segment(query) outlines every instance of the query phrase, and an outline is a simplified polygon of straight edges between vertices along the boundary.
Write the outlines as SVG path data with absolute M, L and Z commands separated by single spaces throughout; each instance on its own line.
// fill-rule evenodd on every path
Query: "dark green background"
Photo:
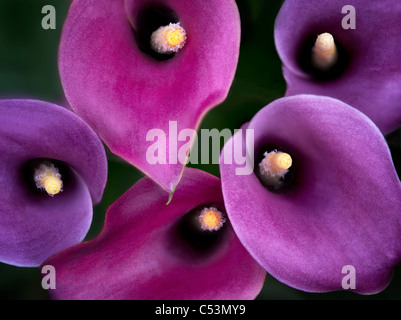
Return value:
M 70 2 L 66 0 L 0 0 L 0 98 L 31 98 L 64 104 L 64 99 L 57 68 L 57 54 L 60 35 Z M 271 101 L 285 95 L 285 84 L 281 71 L 281 63 L 276 52 L 273 39 L 273 28 L 275 18 L 281 5 L 281 0 L 237 0 L 242 20 L 242 38 L 239 64 L 234 82 L 227 100 L 222 104 L 208 113 L 202 123 L 201 128 L 211 129 L 216 128 L 220 130 L 228 128 L 232 131 L 251 119 L 254 114 Z M 293 289 L 268 276 L 264 287 L 257 299 L 401 299 L 401 269 L 397 266 L 393 281 L 389 287 L 381 293 L 371 296 L 363 296 L 346 291 L 321 294 L 312 294 Z M 140 172 L 117 157 L 109 153 L 109 177 L 103 200 L 94 210 L 94 220 L 87 239 L 95 237 L 101 230 L 107 207 L 138 180 L 142 176 Z M 0 299 L 49 299 L 48 292 L 42 289 L 39 268 L 19 268 L 0 263 Z M 52 4 L 57 10 L 57 30 L 43 30 L 40 22 L 44 16 L 41 12 L 42 6 Z M 400 133 L 397 131 L 387 137 L 397 166 L 400 162 L 401 144 Z M 198 165 L 196 166 L 217 176 L 219 176 L 218 165 Z

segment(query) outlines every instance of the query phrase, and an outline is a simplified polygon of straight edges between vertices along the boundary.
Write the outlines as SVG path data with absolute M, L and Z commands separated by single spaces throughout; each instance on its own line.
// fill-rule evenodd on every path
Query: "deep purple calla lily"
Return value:
M 240 23 L 238 10 L 234 0 L 185 1 L 167 0 L 152 2 L 141 0 L 75 0 L 72 4 L 63 29 L 59 53 L 59 69 L 66 96 L 74 111 L 91 125 L 111 151 L 137 167 L 169 192 L 173 192 L 182 174 L 183 166 L 178 159 L 178 150 L 189 142 L 189 137 L 185 137 L 186 141 L 177 141 L 177 133 L 184 129 L 196 129 L 205 113 L 225 99 L 234 77 L 239 55 Z M 161 24 L 178 23 L 186 30 L 186 41 L 184 47 L 177 53 L 165 56 L 155 53 L 150 47 L 151 32 Z M 156 164 L 150 163 L 146 156 L 148 149 L 157 138 L 153 137 L 147 140 L 147 133 L 153 129 L 161 129 L 165 134 L 168 148 L 159 151 L 165 159 Z M 174 132 L 169 132 L 169 122 L 173 122 Z M 175 146 L 169 149 L 169 138 Z
M 255 141 L 255 171 L 249 175 L 236 175 L 235 169 L 242 166 L 225 164 L 222 152 L 221 176 L 223 193 L 228 216 L 237 235 L 254 258 L 272 275 L 287 285 L 306 291 L 319 292 L 342 290 L 343 266 L 354 266 L 356 273 L 356 287 L 354 291 L 363 294 L 375 293 L 384 289 L 391 279 L 393 267 L 401 261 L 401 186 L 395 170 L 387 144 L 380 131 L 369 118 L 357 110 L 336 99 L 311 95 L 302 95 L 278 99 L 257 113 L 247 126 L 248 130 L 254 130 Z M 263 153 L 278 149 L 293 156 L 293 166 L 283 180 L 282 188 L 277 190 L 265 187 L 258 172 Z M 223 148 L 232 148 L 233 138 Z M 234 137 L 241 139 L 240 132 Z M 244 153 L 245 149 L 235 151 Z
M 233 231 L 228 220 L 218 231 L 200 231 L 197 211 L 205 207 L 217 208 L 225 216 L 220 180 L 203 171 L 187 168 L 170 204 L 165 206 L 165 191 L 147 176 L 140 180 L 107 210 L 104 229 L 97 238 L 65 250 L 48 259 L 44 264 L 54 266 L 57 274 L 57 287 L 49 293 L 55 299 L 125 299 L 166 300 L 186 299 L 190 300 L 207 299 L 254 299 L 262 288 L 266 273 L 245 250 Z
M 401 65 L 399 61 L 401 54 L 401 45 L 399 39 L 399 33 L 401 29 L 401 2 L 397 0 L 376 1 L 356 0 L 347 1 L 319 0 L 306 1 L 300 0 L 286 0 L 279 13 L 275 25 L 275 42 L 278 53 L 283 63 L 283 71 L 287 86 L 286 95 L 307 94 L 323 95 L 333 97 L 345 102 L 360 110 L 373 120 L 384 134 L 389 132 L 401 125 Z M 311 52 L 314 41 L 318 35 L 327 32 L 332 34 L 339 50 L 338 61 L 329 72 L 319 72 L 310 66 Z M 341 11 L 346 4 L 355 7 L 355 29 L 343 29 L 342 21 L 345 17 L 345 24 L 350 23 L 347 16 L 351 11 L 347 10 Z
M 1 163 L 0 186 L 1 205 L 0 210 L 0 261 L 9 264 L 28 267 L 38 266 L 51 255 L 83 240 L 86 235 L 92 220 L 92 206 L 101 200 L 107 177 L 107 161 L 104 148 L 100 140 L 90 127 L 72 112 L 64 108 L 50 103 L 31 100 L 0 100 L 0 118 L 2 124 L 0 128 L 0 159 Z M 35 184 L 36 169 L 46 163 L 57 168 L 57 173 L 63 182 L 62 191 L 58 194 L 50 196 Z

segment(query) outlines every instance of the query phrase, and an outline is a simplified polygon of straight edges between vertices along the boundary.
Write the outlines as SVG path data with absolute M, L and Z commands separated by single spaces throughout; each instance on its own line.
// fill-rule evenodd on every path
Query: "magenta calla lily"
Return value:
M 333 97 L 345 102 L 360 110 L 373 120 L 384 134 L 388 133 L 401 125 L 401 65 L 398 60 L 401 55 L 401 45 L 398 40 L 401 27 L 401 2 L 397 0 L 378 1 L 354 0 L 345 2 L 328 0 L 320 1 L 285 0 L 276 20 L 274 36 L 277 50 L 283 64 L 283 71 L 287 86 L 286 96 L 301 94 L 315 94 Z M 338 62 L 328 71 L 318 72 L 309 65 L 314 41 L 318 35 L 324 33 L 331 33 L 338 47 Z M 353 11 L 355 24 L 353 27 L 351 21 Z M 343 18 L 346 29 L 343 28 Z M 356 10 L 350 9 L 350 5 Z
M 50 292 L 53 299 L 142 299 L 146 300 L 207 299 L 254 299 L 262 288 L 266 273 L 244 248 L 236 236 L 227 220 L 218 231 L 201 230 L 197 227 L 199 223 L 197 212 L 203 208 L 213 208 L 225 216 L 224 206 L 219 178 L 199 170 L 187 168 L 170 204 L 165 206 L 165 191 L 148 177 L 141 179 L 108 209 L 104 229 L 97 238 L 65 250 L 48 259 L 44 264 L 54 266 L 57 271 L 57 288 Z M 204 221 L 214 224 L 214 219 Z
M 182 174 L 183 164 L 177 160 L 178 151 L 187 141 L 173 141 L 177 150 L 167 148 L 162 152 L 173 157 L 164 163 L 150 163 L 146 157 L 147 148 L 154 142 L 147 140 L 147 133 L 153 129 L 162 130 L 166 135 L 167 142 L 171 138 L 176 140 L 169 131 L 169 122 L 175 122 L 177 132 L 186 129 L 196 129 L 205 113 L 226 98 L 235 74 L 239 55 L 240 23 L 238 10 L 234 0 L 185 1 L 167 0 L 152 2 L 141 0 L 75 0 L 72 4 L 63 29 L 59 53 L 59 70 L 66 96 L 74 111 L 90 124 L 113 153 L 123 158 L 141 170 L 169 192 L 173 192 Z M 165 56 L 154 52 L 150 47 L 151 32 L 161 24 L 177 23 L 185 29 L 186 42 L 182 49 L 175 53 Z
M 11 265 L 30 267 L 38 266 L 51 255 L 83 240 L 89 229 L 92 220 L 93 206 L 101 200 L 107 177 L 107 161 L 104 148 L 100 140 L 90 127 L 72 112 L 60 106 L 45 102 L 32 100 L 0 100 L 0 117 L 2 125 L 0 129 L 1 192 L 0 225 L 0 261 Z M 43 166 L 57 171 L 56 176 L 63 181 L 62 190 L 55 190 L 54 180 L 59 181 L 53 176 L 48 176 L 45 169 L 39 172 Z M 43 182 L 45 186 L 34 183 L 36 179 Z
M 357 293 L 370 294 L 383 290 L 391 280 L 393 267 L 401 261 L 401 186 L 386 142 L 379 130 L 370 119 L 356 109 L 336 99 L 312 95 L 300 95 L 278 99 L 259 111 L 247 125 L 247 129 L 254 131 L 255 164 L 254 173 L 247 175 L 237 175 L 235 169 L 242 166 L 225 164 L 223 152 L 220 169 L 223 193 L 228 216 L 237 235 L 254 258 L 272 275 L 285 284 L 304 291 L 319 292 L 342 290 L 343 267 L 354 266 L 356 273 L 356 288 L 350 288 Z M 272 150 L 292 155 L 292 166 L 277 190 L 266 187 L 258 172 L 262 157 Z M 288 164 L 286 156 L 282 156 L 278 164 Z M 235 152 L 249 153 L 249 142 L 246 149 L 244 144 L 243 149 Z M 232 148 L 233 138 L 223 148 Z M 235 139 L 242 139 L 239 131 Z

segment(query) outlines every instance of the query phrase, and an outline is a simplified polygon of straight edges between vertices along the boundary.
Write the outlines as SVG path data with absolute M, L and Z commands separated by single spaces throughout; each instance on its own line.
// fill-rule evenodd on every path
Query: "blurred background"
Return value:
M 58 45 L 63 24 L 71 1 L 61 0 L 0 0 L 0 98 L 27 98 L 43 100 L 65 105 L 65 100 L 59 78 L 57 66 Z M 237 0 L 242 22 L 242 39 L 240 57 L 236 76 L 227 100 L 207 114 L 202 123 L 201 128 L 209 129 L 216 128 L 220 130 L 228 128 L 232 131 L 251 119 L 255 113 L 270 102 L 285 95 L 285 84 L 281 71 L 281 64 L 275 49 L 273 37 L 274 20 L 282 3 L 282 0 Z M 401 299 L 401 267 L 396 267 L 392 283 L 381 293 L 370 296 L 362 296 L 347 291 L 318 294 L 307 293 L 288 287 L 268 275 L 263 289 L 257 299 L 289 299 L 293 300 L 312 299 Z M 139 171 L 109 152 L 109 173 L 107 185 L 102 202 L 94 208 L 94 220 L 87 238 L 92 239 L 101 231 L 106 211 L 109 205 L 133 185 L 142 175 Z M 49 299 L 48 292 L 41 287 L 40 272 L 38 268 L 21 268 L 0 264 L 0 299 L 8 299 L 45 300 Z M 397 169 L 400 173 L 401 135 L 399 129 L 386 137 Z M 44 30 L 40 25 L 44 16 L 41 12 L 43 5 L 53 5 L 56 10 L 56 30 Z M 218 164 L 195 166 L 219 177 Z

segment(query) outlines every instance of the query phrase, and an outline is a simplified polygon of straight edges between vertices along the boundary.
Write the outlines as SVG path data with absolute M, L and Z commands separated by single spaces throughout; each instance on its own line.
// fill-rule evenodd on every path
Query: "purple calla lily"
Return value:
M 398 40 L 401 27 L 401 2 L 397 0 L 377 1 L 353 0 L 345 2 L 328 0 L 314 0 L 310 1 L 294 0 L 286 0 L 279 13 L 275 25 L 275 41 L 277 50 L 283 64 L 283 71 L 287 86 L 286 96 L 301 94 L 312 94 L 329 96 L 345 102 L 360 110 L 373 120 L 384 134 L 388 133 L 401 125 L 401 65 L 399 61 L 401 54 L 401 46 Z M 326 69 L 317 67 L 312 63 L 313 57 L 312 53 L 315 41 L 319 35 L 327 33 L 331 34 L 335 42 L 337 57 L 333 60 L 335 64 Z M 351 22 L 351 13 L 355 13 L 355 26 Z M 328 45 L 327 39 L 323 44 Z
M 83 240 L 86 235 L 92 220 L 92 206 L 101 200 L 107 177 L 107 161 L 104 148 L 100 140 L 90 127 L 72 112 L 62 107 L 49 103 L 31 100 L 0 100 L 0 116 L 2 124 L 0 128 L 0 150 L 1 172 L 0 186 L 1 190 L 0 227 L 0 261 L 12 265 L 30 267 L 38 266 L 51 255 Z
M 205 113 L 225 99 L 233 80 L 239 56 L 240 28 L 239 14 L 234 0 L 185 1 L 167 0 L 152 2 L 141 0 L 75 0 L 72 4 L 63 29 L 59 53 L 59 69 L 66 96 L 74 111 L 92 126 L 111 151 L 137 167 L 169 192 L 173 192 L 182 174 L 183 164 L 178 161 L 178 151 L 188 141 L 177 141 L 176 133 L 188 128 L 196 129 Z M 165 150 L 159 152 L 169 156 L 165 162 L 150 163 L 145 154 L 153 142 L 146 136 L 151 129 L 158 129 L 165 133 L 167 141 L 174 140 L 172 149 L 168 142 Z M 170 45 L 165 43 L 166 37 L 175 48 L 166 53 L 155 51 Z M 169 35 L 156 28 L 170 25 Z M 177 125 L 174 133 L 169 132 L 171 120 Z
M 386 142 L 379 130 L 370 119 L 357 110 L 336 99 L 311 95 L 301 95 L 278 99 L 257 113 L 247 125 L 248 130 L 254 130 L 255 167 L 252 175 L 236 175 L 237 165 L 224 164 L 224 148 L 230 148 L 235 139 L 242 139 L 239 132 L 223 149 L 220 169 L 223 193 L 228 216 L 237 235 L 254 258 L 272 275 L 284 283 L 301 290 L 315 292 L 325 292 L 343 289 L 343 267 L 354 266 L 356 273 L 356 288 L 350 288 L 361 294 L 375 293 L 384 289 L 391 279 L 393 267 L 401 261 L 401 186 Z M 275 170 L 285 174 L 280 177 L 274 176 Z M 248 147 L 235 152 L 245 152 Z
M 48 259 L 44 264 L 54 266 L 57 274 L 57 288 L 49 293 L 55 299 L 138 299 L 151 300 L 166 299 L 170 300 L 183 299 L 193 300 L 202 299 L 254 299 L 262 288 L 266 273 L 247 252 L 234 233 L 226 217 L 219 179 L 205 172 L 195 169 L 187 168 L 170 204 L 165 206 L 165 191 L 147 176 L 140 180 L 108 209 L 104 228 L 98 237 L 92 240 L 67 249 Z

